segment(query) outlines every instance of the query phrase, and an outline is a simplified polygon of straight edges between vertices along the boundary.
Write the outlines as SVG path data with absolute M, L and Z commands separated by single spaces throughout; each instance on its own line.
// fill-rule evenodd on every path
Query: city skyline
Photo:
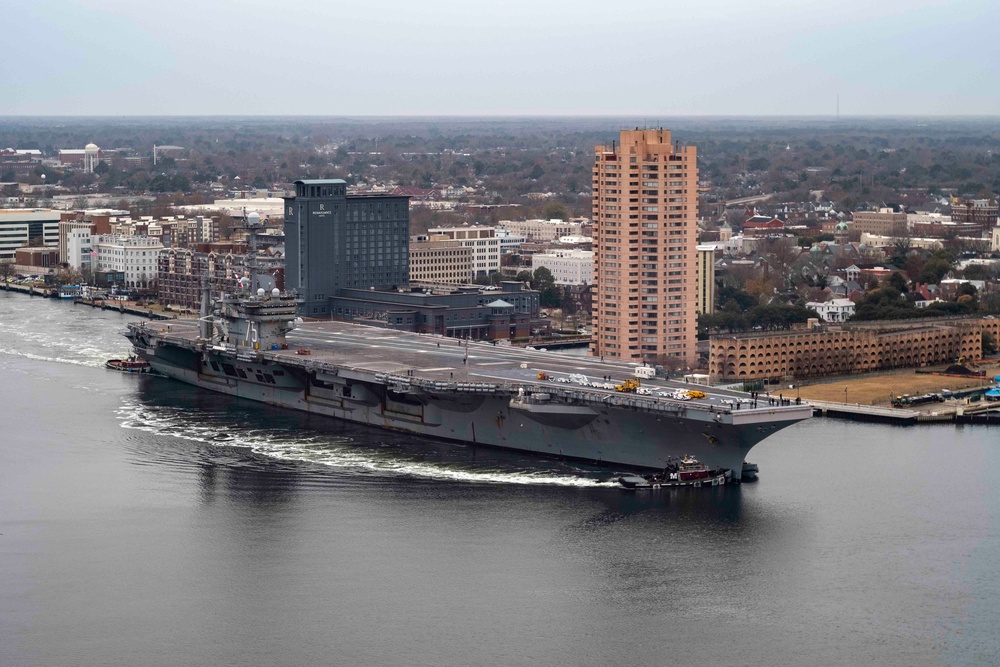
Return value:
M 58 1 L 18 4 L 7 9 L 8 25 L 18 37 L 0 65 L 0 115 L 72 115 L 565 116 L 790 116 L 987 115 L 1000 114 L 1000 98 L 991 64 L 1000 60 L 1000 49 L 981 29 L 1000 19 L 1000 7 L 983 0 L 865 3 L 855 0 L 831 6 L 772 0 L 747 6 L 728 0 L 710 0 L 695 8 L 641 0 L 624 13 L 598 2 L 509 3 L 485 7 L 441 0 L 433 8 L 390 0 L 371 3 L 304 3 L 278 12 L 272 4 L 217 2 L 204 6 L 185 0 L 155 10 L 113 0 L 91 0 L 82 4 Z M 644 89 L 644 95 L 623 98 L 615 93 L 619 86 Z

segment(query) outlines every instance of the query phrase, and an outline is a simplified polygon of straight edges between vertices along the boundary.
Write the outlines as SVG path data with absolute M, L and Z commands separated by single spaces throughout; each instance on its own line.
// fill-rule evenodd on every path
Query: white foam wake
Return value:
M 99 360 L 97 358 L 85 359 L 75 359 L 63 357 L 41 355 L 20 350 L 6 349 L 0 348 L 0 354 L 6 354 L 38 361 L 66 364 L 88 367 L 102 367 L 107 359 L 113 357 L 113 354 Z
M 277 431 L 260 431 L 226 423 L 216 423 L 210 418 L 193 421 L 187 413 L 130 403 L 122 406 L 118 411 L 122 427 L 209 444 L 246 448 L 259 455 L 281 460 L 306 462 L 356 474 L 400 476 L 467 483 L 480 483 L 559 486 L 566 487 L 601 487 L 618 486 L 609 482 L 553 471 L 467 469 L 457 464 L 408 460 L 395 453 L 382 452 L 375 448 L 356 445 L 352 439 L 314 432 L 292 433 Z M 224 415 L 219 415 L 219 420 L 224 421 Z

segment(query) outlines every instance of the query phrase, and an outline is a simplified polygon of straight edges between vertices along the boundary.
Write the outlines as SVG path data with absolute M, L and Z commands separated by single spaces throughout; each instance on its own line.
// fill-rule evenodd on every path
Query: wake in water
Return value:
M 32 298 L 5 293 L 0 301 L 0 355 L 9 355 L 39 361 L 90 367 L 102 367 L 107 359 L 127 356 L 130 345 L 120 333 L 125 318 L 46 299 Z
M 107 359 L 125 355 L 114 355 L 112 354 L 102 355 L 101 358 L 94 357 L 87 359 L 78 359 L 55 356 L 51 356 L 14 349 L 6 349 L 0 348 L 0 354 L 5 354 L 22 357 L 31 360 L 73 365 L 96 368 L 103 367 Z
M 583 476 L 578 472 L 571 471 L 514 469 L 510 470 L 484 469 L 468 469 L 468 463 L 433 462 L 409 459 L 398 448 L 390 452 L 381 451 L 378 447 L 359 445 L 353 438 L 305 429 L 290 431 L 258 429 L 231 421 L 232 417 L 226 413 L 201 413 L 195 421 L 186 410 L 128 402 L 117 411 L 122 427 L 206 444 L 245 448 L 258 455 L 280 460 L 305 462 L 325 466 L 349 473 L 407 477 L 460 482 L 596 488 L 618 486 L 607 480 L 608 472 L 600 473 L 601 479 Z

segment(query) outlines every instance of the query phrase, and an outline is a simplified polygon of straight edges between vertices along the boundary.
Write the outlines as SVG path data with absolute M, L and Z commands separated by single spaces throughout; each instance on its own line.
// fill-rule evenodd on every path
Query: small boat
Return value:
M 143 359 L 139 359 L 133 355 L 124 359 L 111 359 L 106 361 L 106 368 L 127 373 L 150 373 L 152 369 L 149 363 Z
M 759 472 L 759 468 L 757 464 L 743 461 L 741 475 L 743 479 L 751 480 L 756 479 Z
M 76 285 L 63 285 L 58 288 L 57 293 L 59 299 L 75 299 L 83 296 L 83 290 L 82 286 Z
M 636 475 L 626 475 L 619 478 L 618 482 L 624 489 L 629 490 L 672 488 L 685 486 L 694 487 L 726 485 L 729 471 L 721 468 L 715 469 L 710 469 L 692 456 L 686 456 L 676 462 L 669 463 L 661 473 L 642 476 Z

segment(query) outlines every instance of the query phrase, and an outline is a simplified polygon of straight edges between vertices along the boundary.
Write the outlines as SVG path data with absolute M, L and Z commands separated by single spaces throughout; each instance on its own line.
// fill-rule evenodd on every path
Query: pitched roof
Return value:
M 768 218 L 764 216 L 756 216 L 749 220 L 744 224 L 744 228 L 780 228 L 784 226 L 783 222 L 777 218 Z
M 440 190 L 431 188 L 430 189 L 413 186 L 396 186 L 389 194 L 407 196 L 417 199 L 423 199 L 440 197 Z

